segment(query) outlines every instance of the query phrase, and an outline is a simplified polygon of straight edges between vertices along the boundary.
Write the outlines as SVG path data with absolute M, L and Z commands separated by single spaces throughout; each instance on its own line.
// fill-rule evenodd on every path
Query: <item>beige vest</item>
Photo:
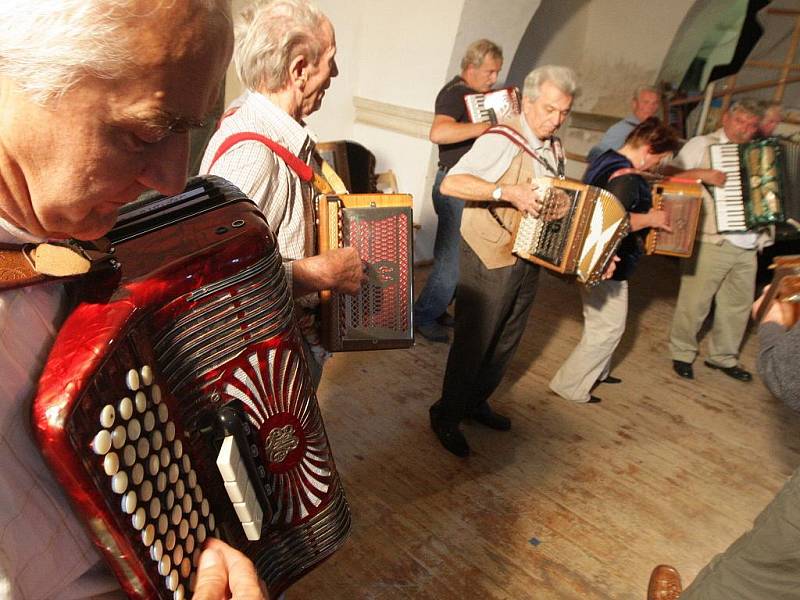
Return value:
M 461 235 L 469 246 L 478 256 L 487 269 L 494 269 L 514 265 L 518 259 L 511 252 L 515 235 L 521 216 L 520 212 L 507 202 L 484 201 L 480 202 L 466 201 L 461 226 Z M 520 183 L 530 183 L 534 175 L 533 158 L 520 149 L 507 170 L 497 181 L 497 185 L 508 185 Z

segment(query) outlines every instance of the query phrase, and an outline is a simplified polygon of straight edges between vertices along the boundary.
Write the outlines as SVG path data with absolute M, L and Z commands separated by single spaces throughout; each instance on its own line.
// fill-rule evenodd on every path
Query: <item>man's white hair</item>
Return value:
M 145 17 L 162 8 L 167 8 L 178 3 L 189 2 L 199 10 L 222 14 L 230 18 L 230 0 L 161 0 L 143 10 L 141 0 L 0 0 L 0 74 L 12 80 L 36 103 L 43 104 L 61 95 L 88 75 L 108 79 L 120 78 L 131 72 L 135 65 L 136 46 L 135 36 L 129 35 L 132 19 Z
M 322 28 L 329 20 L 318 8 L 305 0 L 257 0 L 244 9 L 239 20 L 235 24 L 235 37 L 234 60 L 239 78 L 248 89 L 266 92 L 273 92 L 283 89 L 289 82 L 291 61 L 302 54 L 312 65 L 316 65 L 321 55 L 326 49 Z
M 524 83 L 523 96 L 531 100 L 535 100 L 541 94 L 541 87 L 545 82 L 549 82 L 566 95 L 574 97 L 578 92 L 577 79 L 575 73 L 571 68 L 554 65 L 545 65 L 533 69 L 526 77 Z

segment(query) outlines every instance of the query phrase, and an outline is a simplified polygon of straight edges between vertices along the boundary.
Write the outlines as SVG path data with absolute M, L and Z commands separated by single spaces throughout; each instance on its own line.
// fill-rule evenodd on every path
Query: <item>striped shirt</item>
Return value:
M 27 600 L 49 598 L 84 598 L 118 588 L 116 581 L 97 564 L 100 558 L 46 465 L 33 440 L 31 425 L 31 404 L 40 372 L 64 315 L 65 295 L 61 284 L 49 283 L 0 292 L 0 598 Z M 40 241 L 0 219 L 0 243 L 15 244 Z

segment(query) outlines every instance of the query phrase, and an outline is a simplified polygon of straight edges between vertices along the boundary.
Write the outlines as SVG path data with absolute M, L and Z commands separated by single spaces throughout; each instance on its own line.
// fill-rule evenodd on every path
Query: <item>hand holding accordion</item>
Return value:
M 772 311 L 777 303 L 785 303 L 781 308 L 780 322 L 787 328 L 793 327 L 800 317 L 800 255 L 776 256 L 770 268 L 775 270 L 773 281 L 754 308 L 754 317 L 756 321 L 761 322 L 765 319 L 766 315 Z
M 539 189 L 541 207 L 538 216 L 527 214 L 522 216 L 517 229 L 512 251 L 519 257 L 560 273 L 575 275 L 580 282 L 590 286 L 600 282 L 620 243 L 630 229 L 626 210 L 613 194 L 603 189 L 567 179 L 537 178 L 535 182 Z

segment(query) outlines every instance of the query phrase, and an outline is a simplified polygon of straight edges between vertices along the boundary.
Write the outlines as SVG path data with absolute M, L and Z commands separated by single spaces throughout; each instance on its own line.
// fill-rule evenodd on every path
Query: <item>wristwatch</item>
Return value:
M 491 196 L 494 201 L 500 201 L 502 197 L 502 188 L 501 186 L 497 186 L 492 192 Z

